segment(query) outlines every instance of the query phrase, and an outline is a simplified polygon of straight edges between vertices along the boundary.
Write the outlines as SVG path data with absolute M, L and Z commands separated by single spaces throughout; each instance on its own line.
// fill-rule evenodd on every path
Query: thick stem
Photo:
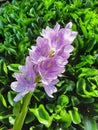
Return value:
M 29 92 L 24 98 L 23 106 L 22 107 L 21 111 L 17 117 L 16 118 L 13 128 L 13 130 L 22 130 L 22 127 L 26 116 L 28 111 L 28 107 L 32 94 L 32 92 Z

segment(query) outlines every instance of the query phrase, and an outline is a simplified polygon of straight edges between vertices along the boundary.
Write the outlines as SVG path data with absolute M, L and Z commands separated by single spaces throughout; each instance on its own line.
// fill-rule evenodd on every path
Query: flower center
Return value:
M 53 55 L 53 50 L 50 50 L 50 54 L 49 57 L 52 57 Z
M 59 42 L 59 38 L 56 38 L 56 42 Z
M 29 76 L 27 80 L 30 81 L 30 77 Z
M 30 77 L 24 76 L 24 79 L 28 81 L 32 80 L 31 79 Z
M 46 51 L 47 50 L 42 50 L 42 55 L 44 55 Z
M 47 65 L 47 68 L 51 68 L 49 67 L 51 66 L 49 62 Z

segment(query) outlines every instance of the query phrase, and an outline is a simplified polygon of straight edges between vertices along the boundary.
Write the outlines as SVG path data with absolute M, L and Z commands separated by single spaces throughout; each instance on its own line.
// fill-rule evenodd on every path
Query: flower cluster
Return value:
M 21 99 L 26 94 L 30 91 L 34 91 L 35 88 L 37 83 L 38 82 L 42 83 L 43 86 L 48 96 L 53 97 L 53 95 L 52 94 L 57 91 L 57 88 L 55 86 L 58 81 L 58 76 L 65 71 L 65 66 L 68 62 L 68 58 L 70 57 L 70 54 L 73 50 L 74 49 L 72 45 L 71 44 L 75 38 L 77 34 L 77 32 L 71 30 L 72 24 L 71 22 L 67 24 L 65 28 L 60 29 L 60 25 L 57 23 L 54 27 L 53 29 L 49 27 L 46 27 L 46 29 L 43 29 L 40 37 L 37 38 L 36 42 L 36 46 L 32 46 L 30 50 L 29 51 L 29 55 L 26 59 L 26 64 L 25 66 L 21 66 L 19 67 L 20 73 L 15 73 L 14 75 L 17 81 L 13 82 L 12 81 L 11 87 L 14 91 L 18 92 L 18 94 L 14 99 L 14 101 L 17 101 Z

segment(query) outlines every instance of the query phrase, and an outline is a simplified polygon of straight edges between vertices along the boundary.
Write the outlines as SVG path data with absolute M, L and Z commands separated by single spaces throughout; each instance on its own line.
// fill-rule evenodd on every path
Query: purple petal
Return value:
M 44 88 L 46 93 L 49 97 L 53 98 L 53 95 L 52 94 L 56 92 L 57 92 L 57 88 L 54 86 L 58 81 L 58 79 L 54 80 L 49 84 L 47 85 L 44 85 Z
M 17 94 L 15 98 L 14 99 L 15 102 L 17 102 L 23 98 L 28 92 L 29 91 L 24 91 L 24 92 Z
M 36 82 L 35 84 L 33 84 L 26 90 L 31 91 L 33 92 L 36 86 Z
M 69 30 L 65 30 L 64 37 L 64 39 L 67 44 L 71 44 L 76 37 L 77 36 L 77 32 L 72 31 L 68 29 Z
M 16 81 L 14 82 L 12 82 L 11 85 L 11 89 L 17 92 L 21 92 L 24 91 L 24 86 L 20 84 Z
M 35 50 L 30 50 L 30 57 L 33 63 L 37 64 L 42 61 L 42 60 L 47 58 L 48 56 L 49 58 L 50 52 L 50 47 L 48 43 L 48 40 L 44 38 L 40 37 L 38 37 L 37 40 L 37 45 Z
M 72 26 L 72 22 L 70 22 L 66 25 L 65 29 L 70 29 Z
M 71 52 L 75 49 L 74 48 L 73 46 L 69 44 L 70 45 L 66 45 L 64 48 L 64 52 L 70 53 Z
M 58 32 L 60 28 L 60 26 L 57 22 L 56 25 L 54 27 L 54 31 Z

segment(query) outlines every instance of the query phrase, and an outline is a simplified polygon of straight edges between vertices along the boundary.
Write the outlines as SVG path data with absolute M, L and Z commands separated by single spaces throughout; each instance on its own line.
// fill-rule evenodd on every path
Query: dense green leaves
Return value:
M 49 127 L 51 124 L 52 120 L 52 116 L 50 117 L 48 113 L 45 109 L 43 105 L 42 104 L 38 107 L 40 108 L 36 108 L 30 109 L 31 113 L 32 111 L 33 113 L 37 118 L 39 122 L 43 124 L 47 127 Z
M 13 75 L 14 72 L 18 72 L 18 68 L 20 64 L 24 65 L 26 56 L 28 55 L 28 48 L 29 48 L 36 43 L 36 39 L 40 34 L 43 28 L 47 26 L 53 27 L 57 21 L 63 28 L 69 21 L 73 22 L 72 30 L 78 31 L 78 35 L 73 44 L 74 49 L 68 63 L 66 67 L 66 71 L 59 78 L 60 82 L 56 86 L 58 90 L 54 95 L 54 98 L 50 98 L 46 95 L 44 89 L 40 84 L 36 89 L 32 97 L 30 104 L 28 113 L 24 123 L 23 130 L 27 129 L 28 130 L 55 130 L 97 130 L 98 124 L 98 10 L 97 8 L 98 4 L 98 0 L 35 0 L 25 0 L 21 1 L 17 0 L 12 0 L 12 2 L 4 1 L 4 3 L 0 3 L 0 130 L 6 130 L 13 127 L 12 126 L 14 123 L 15 118 L 20 111 L 23 101 L 16 103 L 13 100 L 16 94 L 15 92 L 11 91 L 10 86 L 11 82 L 14 80 Z

